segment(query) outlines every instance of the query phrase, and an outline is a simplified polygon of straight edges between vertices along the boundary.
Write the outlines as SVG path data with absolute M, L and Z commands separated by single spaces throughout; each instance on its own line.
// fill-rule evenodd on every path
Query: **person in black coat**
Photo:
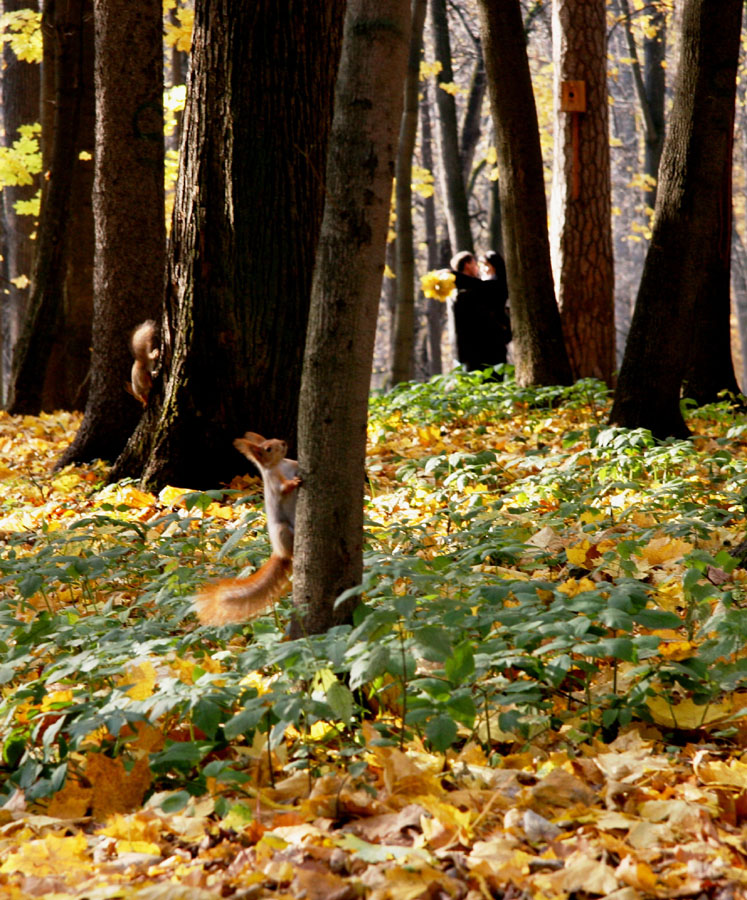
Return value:
M 492 251 L 484 259 L 494 274 L 481 280 L 478 262 L 472 253 L 464 251 L 452 257 L 451 266 L 455 276 L 456 297 L 450 302 L 450 323 L 452 334 L 452 343 L 457 361 L 469 371 L 480 370 L 505 362 L 507 357 L 507 345 L 511 339 L 510 323 L 506 308 L 508 293 L 505 266 L 500 255 Z

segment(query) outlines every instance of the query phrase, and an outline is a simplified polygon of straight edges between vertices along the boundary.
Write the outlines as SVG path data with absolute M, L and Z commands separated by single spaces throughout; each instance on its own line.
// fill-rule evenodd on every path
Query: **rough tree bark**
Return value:
M 314 280 L 301 394 L 299 426 L 299 464 L 304 486 L 300 489 L 294 552 L 294 601 L 302 616 L 293 626 L 295 633 L 318 633 L 349 619 L 354 601 L 333 605 L 340 593 L 362 582 L 363 504 L 368 394 L 379 293 L 383 269 L 391 189 L 410 33 L 410 0 L 349 0 L 327 171 L 327 196 Z
M 696 310 L 715 267 L 722 267 L 731 239 L 729 209 L 724 207 L 724 180 L 730 173 L 737 62 L 741 28 L 742 0 L 724 0 L 715 7 L 704 0 L 686 0 L 682 14 L 680 57 L 673 108 L 660 168 L 660 180 L 652 238 L 646 260 L 610 419 L 611 423 L 631 428 L 649 428 L 656 437 L 684 437 L 690 433 L 680 410 L 680 393 L 694 336 Z
M 611 384 L 615 367 L 614 292 L 607 80 L 606 73 L 606 0 L 553 0 L 553 47 L 555 118 L 550 240 L 555 284 L 566 346 L 574 378 L 595 377 Z M 586 102 L 579 102 L 583 93 Z
M 84 8 L 83 21 L 80 106 L 77 136 L 77 157 L 75 161 L 70 196 L 69 217 L 65 226 L 68 232 L 63 278 L 61 289 L 62 299 L 60 319 L 47 361 L 42 394 L 42 410 L 49 411 L 60 409 L 84 409 L 87 400 L 88 380 L 91 358 L 91 336 L 93 313 L 93 271 L 95 243 L 93 213 L 93 198 L 96 106 L 94 76 L 94 34 L 93 7 L 90 1 Z
M 94 273 L 95 295 L 90 383 L 84 419 L 73 442 L 59 460 L 58 465 L 98 458 L 113 460 L 120 453 L 142 413 L 137 401 L 124 390 L 132 363 L 128 340 L 130 332 L 142 319 L 155 317 L 161 305 L 165 264 L 165 246 L 163 166 L 164 155 L 163 114 L 162 17 L 160 0 L 142 0 L 136 6 L 128 0 L 94 0 L 96 43 L 95 77 L 97 102 L 94 201 L 96 251 Z
M 322 216 L 326 151 L 345 0 L 262 0 L 249 4 L 234 0 L 196 0 L 192 57 L 183 127 L 184 133 L 168 259 L 164 337 L 165 384 L 162 403 L 151 421 L 141 421 L 109 477 L 140 476 L 146 485 L 176 484 L 205 488 L 229 481 L 244 465 L 231 442 L 248 429 L 287 440 L 294 455 L 299 391 L 314 255 Z
M 68 261 L 67 253 L 70 237 L 69 223 L 73 183 L 80 149 L 81 123 L 81 103 L 84 90 L 86 55 L 85 51 L 86 19 L 91 17 L 92 0 L 70 0 L 64 3 L 46 0 L 43 11 L 42 26 L 53 57 L 54 85 L 53 139 L 51 150 L 43 152 L 49 163 L 48 176 L 43 183 L 42 201 L 30 296 L 24 325 L 14 350 L 8 409 L 13 414 L 38 414 L 42 407 L 42 394 L 50 353 L 62 322 L 62 300 Z M 43 110 L 42 121 L 48 116 Z
M 521 384 L 570 384 L 571 372 L 562 334 L 560 317 L 554 295 L 547 224 L 547 215 L 537 115 L 532 88 L 519 0 L 503 0 L 499 3 L 478 0 L 491 106 L 496 133 L 504 253 L 507 269 L 517 381 Z

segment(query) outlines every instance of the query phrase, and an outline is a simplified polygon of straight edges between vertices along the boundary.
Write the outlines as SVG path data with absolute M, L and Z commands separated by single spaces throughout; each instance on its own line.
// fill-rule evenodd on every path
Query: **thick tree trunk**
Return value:
M 42 394 L 49 356 L 62 321 L 63 311 L 61 301 L 67 268 L 67 251 L 70 234 L 68 226 L 74 177 L 79 150 L 80 116 L 84 74 L 85 17 L 90 16 L 91 0 L 69 0 L 65 4 L 47 0 L 44 7 L 43 28 L 48 35 L 45 47 L 50 47 L 54 57 L 55 89 L 53 143 L 48 155 L 49 175 L 44 182 L 31 294 L 26 319 L 14 351 L 8 408 L 11 413 L 39 414 L 42 404 Z
M 368 391 L 376 324 L 376 314 L 384 260 L 393 171 L 410 34 L 410 0 L 349 0 L 343 53 L 335 98 L 335 113 L 327 173 L 327 198 L 315 272 L 300 404 L 299 433 L 299 464 L 303 484 L 299 496 L 294 554 L 294 601 L 302 616 L 293 626 L 296 633 L 318 633 L 350 618 L 355 600 L 333 605 L 340 593 L 362 582 L 363 509 Z
M 418 122 L 418 95 L 420 87 L 420 65 L 424 24 L 428 0 L 412 0 L 412 20 L 413 24 L 408 64 L 404 90 L 404 106 L 400 128 L 395 171 L 396 185 L 395 190 L 397 219 L 396 262 L 396 282 L 397 298 L 395 310 L 392 365 L 390 380 L 392 386 L 413 378 L 415 331 L 415 263 L 412 206 L 412 165 Z
M 181 163 L 170 242 L 166 308 L 164 361 L 168 377 L 162 407 L 152 421 L 141 422 L 110 476 L 139 475 L 149 485 L 172 483 L 204 488 L 229 481 L 244 465 L 231 443 L 248 429 L 287 440 L 294 455 L 299 391 L 313 262 L 323 207 L 325 159 L 345 0 L 319 4 L 310 0 L 262 0 L 249 4 L 233 0 L 197 0 Z
M 90 3 L 84 10 L 83 21 L 80 110 L 77 137 L 77 154 L 71 187 L 69 218 L 66 227 L 68 231 L 64 278 L 62 286 L 62 309 L 60 322 L 48 358 L 42 394 L 42 409 L 49 412 L 58 409 L 84 410 L 87 398 L 89 372 L 91 361 L 91 337 L 93 314 L 93 273 L 95 241 L 93 208 L 96 102 L 94 78 L 94 33 L 93 10 Z
M 37 227 L 36 217 L 18 213 L 15 208 L 17 201 L 29 201 L 38 193 L 42 177 L 36 174 L 29 185 L 5 185 L 2 192 L 6 239 L 4 252 L 7 286 L 2 311 L 2 383 L 6 384 L 10 371 L 12 352 L 20 333 L 30 292 L 29 285 L 32 274 L 35 244 L 32 237 Z M 18 59 L 8 43 L 3 46 L 2 98 L 5 145 L 10 147 L 20 136 L 18 130 L 20 126 L 38 122 L 40 117 L 40 65 Z M 28 8 L 38 11 L 38 0 L 4 0 L 3 11 L 7 13 Z M 24 276 L 29 280 L 25 287 L 19 280 Z
M 460 155 L 455 97 L 438 86 L 436 92 L 436 104 L 438 111 L 436 127 L 439 151 L 439 172 L 444 208 L 452 254 L 466 250 L 470 251 L 474 249 L 470 225 L 467 199 Z M 435 57 L 443 66 L 437 78 L 438 85 L 454 83 L 448 23 L 446 12 L 446 0 L 430 0 L 431 20 Z
M 547 224 L 547 212 L 537 116 L 530 75 L 519 0 L 504 0 L 500 3 L 479 0 L 482 36 L 491 104 L 496 132 L 503 239 L 508 280 L 517 380 L 520 384 L 570 384 L 571 372 L 562 334 L 560 318 L 554 295 Z
M 732 210 L 732 180 L 733 128 L 732 124 L 732 148 L 729 152 L 729 165 L 724 169 L 721 190 L 722 199 L 720 229 L 713 240 L 717 252 L 711 252 L 705 283 L 695 300 L 694 323 L 689 363 L 684 376 L 683 393 L 700 405 L 718 401 L 723 391 L 735 395 L 739 393 L 731 352 L 731 271 L 731 257 L 733 221 Z
M 680 411 L 680 394 L 694 335 L 696 304 L 701 300 L 717 260 L 731 242 L 729 209 L 724 208 L 724 179 L 730 171 L 736 75 L 743 0 L 724 0 L 715 7 L 704 0 L 687 0 L 683 10 L 679 67 L 672 115 L 663 153 L 654 227 L 610 419 L 611 423 L 633 428 L 649 428 L 656 437 L 685 436 L 690 433 Z
M 554 59 L 555 135 L 551 213 L 551 247 L 554 276 L 564 336 L 574 378 L 595 377 L 611 385 L 615 364 L 614 297 L 607 77 L 606 72 L 606 0 L 553 0 L 553 55 Z M 585 88 L 585 103 L 579 103 L 581 88 L 563 89 L 581 82 Z
M 136 6 L 128 0 L 94 0 L 96 43 L 95 77 L 97 102 L 94 202 L 96 253 L 94 278 L 95 296 L 90 384 L 84 419 L 74 441 L 61 457 L 58 465 L 98 458 L 113 460 L 120 453 L 142 413 L 137 401 L 124 390 L 132 364 L 128 335 L 141 320 L 154 317 L 160 308 L 165 264 L 163 161 L 164 157 L 163 120 L 162 12 L 159 0 L 143 0 Z

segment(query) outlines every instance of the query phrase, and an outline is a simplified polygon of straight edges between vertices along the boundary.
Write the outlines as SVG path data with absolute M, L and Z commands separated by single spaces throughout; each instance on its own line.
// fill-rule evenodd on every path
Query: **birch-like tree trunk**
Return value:
M 354 603 L 351 599 L 335 607 L 338 595 L 362 582 L 363 511 L 368 394 L 376 326 L 376 316 L 383 269 L 394 163 L 403 102 L 403 89 L 410 39 L 410 0 L 348 0 L 343 51 L 335 97 L 335 111 L 326 177 L 327 197 L 315 269 L 299 410 L 299 463 L 303 485 L 299 492 L 294 553 L 294 602 L 300 613 L 293 626 L 294 633 L 318 633 L 349 619 Z

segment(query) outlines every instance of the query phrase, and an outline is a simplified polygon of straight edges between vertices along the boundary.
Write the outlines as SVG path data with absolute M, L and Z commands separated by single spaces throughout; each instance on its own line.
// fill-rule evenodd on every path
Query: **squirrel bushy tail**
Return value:
M 267 561 L 247 579 L 225 579 L 208 586 L 195 598 L 194 606 L 198 619 L 202 624 L 219 625 L 243 622 L 262 614 L 281 596 L 287 591 L 290 585 L 290 575 L 292 571 L 292 557 L 286 557 L 273 553 Z

